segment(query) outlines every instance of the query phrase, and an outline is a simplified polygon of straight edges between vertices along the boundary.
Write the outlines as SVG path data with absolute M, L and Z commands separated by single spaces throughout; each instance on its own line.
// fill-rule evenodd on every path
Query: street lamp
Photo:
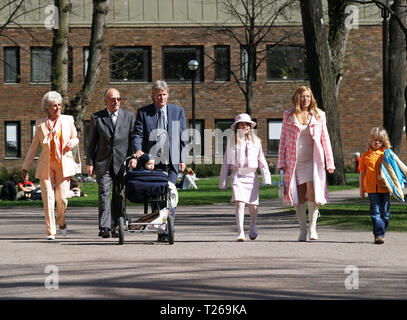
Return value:
M 196 142 L 195 137 L 196 139 L 195 132 L 195 81 L 196 73 L 199 67 L 199 62 L 193 59 L 188 62 L 188 68 L 191 72 L 192 88 L 191 86 L 192 102 L 192 119 L 193 139 L 193 158 L 192 167 L 195 173 L 196 168 L 195 153 L 195 146 Z
M 389 24 L 388 20 L 390 13 L 387 7 L 392 5 L 394 1 L 390 0 L 383 0 L 383 5 L 381 6 L 378 5 L 381 10 L 381 17 L 383 18 L 382 27 L 382 42 L 383 76 L 383 111 L 386 110 L 386 106 L 388 106 L 389 102 L 389 73 L 388 54 L 389 56 L 388 49 L 389 45 L 388 41 L 389 35 Z M 387 116 L 387 114 L 385 111 L 383 115 L 384 124 L 387 123 L 385 119 Z

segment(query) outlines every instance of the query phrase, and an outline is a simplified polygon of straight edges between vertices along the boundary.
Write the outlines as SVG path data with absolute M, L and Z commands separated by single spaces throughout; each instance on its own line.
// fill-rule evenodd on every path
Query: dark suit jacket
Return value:
M 170 157 L 169 161 L 170 167 L 173 171 L 178 172 L 178 163 L 186 163 L 187 153 L 187 143 L 188 137 L 185 136 L 186 125 L 184 109 L 176 105 L 171 104 L 167 104 L 167 131 L 169 139 L 169 153 Z M 136 126 L 133 138 L 134 151 L 141 150 L 146 153 L 150 153 L 151 148 L 156 144 L 156 140 L 150 141 L 150 134 L 152 131 L 157 129 L 157 119 L 156 108 L 154 103 L 138 109 L 136 119 Z
M 135 117 L 134 112 L 119 108 L 116 123 L 116 127 L 114 131 L 107 108 L 94 113 L 91 117 L 86 162 L 87 165 L 93 165 L 97 175 L 104 175 L 108 170 L 112 160 L 114 172 L 117 175 L 127 156 L 133 155 L 132 134 L 135 128 Z

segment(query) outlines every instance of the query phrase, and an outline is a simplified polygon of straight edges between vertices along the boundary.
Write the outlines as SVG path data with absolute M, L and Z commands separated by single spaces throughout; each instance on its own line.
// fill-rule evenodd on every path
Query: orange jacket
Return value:
M 370 193 L 387 193 L 389 192 L 382 181 L 379 179 L 381 172 L 380 166 L 383 160 L 384 152 L 382 148 L 375 151 L 369 148 L 369 151 L 362 153 L 361 160 L 359 164 L 359 171 L 365 171 L 365 174 L 363 182 L 363 187 L 365 192 Z

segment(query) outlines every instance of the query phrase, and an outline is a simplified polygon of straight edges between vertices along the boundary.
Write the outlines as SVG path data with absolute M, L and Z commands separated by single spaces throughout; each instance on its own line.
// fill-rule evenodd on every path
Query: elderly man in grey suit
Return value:
M 167 103 L 169 90 L 165 81 L 158 80 L 153 83 L 152 92 L 152 97 L 153 103 L 137 110 L 136 121 L 136 127 L 133 142 L 136 152 L 134 157 L 138 158 L 144 153 L 148 153 L 154 156 L 157 168 L 168 169 L 168 173 L 169 181 L 175 184 L 178 176 L 178 171 L 183 172 L 186 166 L 187 150 L 187 143 L 188 137 L 184 133 L 186 129 L 186 125 L 184 109 L 176 105 Z M 165 235 L 159 235 L 159 241 L 166 241 Z M 175 215 L 175 208 L 171 214 Z
M 95 172 L 98 185 L 99 202 L 98 200 L 99 214 L 99 236 L 109 239 L 111 231 L 113 237 L 118 237 L 117 221 L 120 216 L 122 208 L 122 198 L 121 194 L 122 186 L 120 174 L 120 170 L 126 158 L 134 153 L 132 141 L 132 135 L 135 128 L 135 114 L 131 111 L 125 110 L 120 108 L 120 94 L 118 90 L 111 88 L 105 92 L 104 100 L 106 108 L 91 115 L 87 152 L 86 165 L 87 172 L 90 176 Z M 129 164 L 133 167 L 136 167 L 136 159 L 132 159 Z M 111 186 L 113 191 L 112 200 L 110 200 Z

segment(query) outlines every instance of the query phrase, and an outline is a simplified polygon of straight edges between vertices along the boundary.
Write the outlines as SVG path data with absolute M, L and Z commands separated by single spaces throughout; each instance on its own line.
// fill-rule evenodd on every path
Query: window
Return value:
M 31 122 L 31 142 L 33 138 L 34 138 L 36 129 L 36 122 L 37 121 L 33 120 Z M 40 145 L 37 152 L 36 157 L 37 158 L 39 157 L 42 149 L 42 144 L 40 144 Z
M 86 157 L 88 144 L 89 135 L 90 125 L 90 120 L 84 120 L 83 123 L 84 137 L 83 144 L 84 148 L 83 152 L 85 158 Z
M 280 119 L 274 119 L 272 120 L 268 120 L 268 125 L 267 146 L 267 155 L 272 156 L 278 156 L 278 152 L 280 136 L 281 134 L 282 124 L 282 120 Z
M 281 79 L 286 80 L 302 80 L 305 78 L 304 65 L 304 48 L 301 46 L 279 46 L 275 47 L 271 46 L 267 46 L 267 80 L 277 80 Z
M 72 47 L 68 47 L 68 83 L 73 83 L 73 51 Z
M 229 134 L 233 134 L 233 129 L 231 129 L 231 126 L 234 122 L 234 120 L 215 120 L 215 161 L 217 157 L 222 159 L 227 146 L 227 141 Z
M 230 50 L 229 46 L 215 46 L 214 50 L 215 60 L 215 73 L 214 80 L 217 81 L 230 81 Z
M 198 156 L 203 156 L 204 154 L 204 120 L 199 120 L 195 119 L 195 130 L 196 137 L 195 135 L 196 140 L 195 155 Z M 192 120 L 189 120 L 189 129 L 191 129 L 191 135 L 189 141 L 190 144 L 193 141 Z M 191 148 L 189 155 L 193 157 L 193 149 Z
M 21 153 L 20 148 L 20 122 L 5 122 L 5 157 L 20 157 Z
M 51 82 L 51 63 L 52 57 L 51 48 L 47 47 L 31 47 L 31 82 Z M 71 83 L 73 82 L 73 54 L 72 47 L 68 47 L 68 82 Z
M 31 82 L 50 82 L 51 70 L 51 48 L 37 47 L 35 48 L 31 48 Z
M 151 82 L 151 47 L 117 47 L 110 49 L 110 81 L 121 82 L 129 81 L 136 82 Z
M 247 78 L 248 73 L 249 69 L 249 54 L 247 48 L 248 47 L 242 46 L 241 49 L 240 63 L 241 79 L 243 81 L 245 81 Z M 254 55 L 254 61 L 252 61 L 253 66 L 252 69 L 254 73 L 254 77 L 253 80 L 256 81 L 256 73 L 254 69 L 255 69 L 256 62 L 256 58 Z
M 199 64 L 199 68 L 195 73 L 196 77 L 195 78 L 196 81 L 204 81 L 203 62 L 203 47 L 199 46 L 193 47 L 180 47 L 176 46 L 174 47 L 163 47 L 163 63 L 164 79 L 167 81 L 183 81 L 191 79 L 191 72 L 189 70 L 187 65 L 189 61 L 193 59 L 197 60 Z
M 83 50 L 83 60 L 84 64 L 83 65 L 84 69 L 83 78 L 85 79 L 88 67 L 89 50 L 89 47 L 84 47 Z
M 4 82 L 9 83 L 19 83 L 20 81 L 20 54 L 19 47 L 5 47 L 4 50 Z

